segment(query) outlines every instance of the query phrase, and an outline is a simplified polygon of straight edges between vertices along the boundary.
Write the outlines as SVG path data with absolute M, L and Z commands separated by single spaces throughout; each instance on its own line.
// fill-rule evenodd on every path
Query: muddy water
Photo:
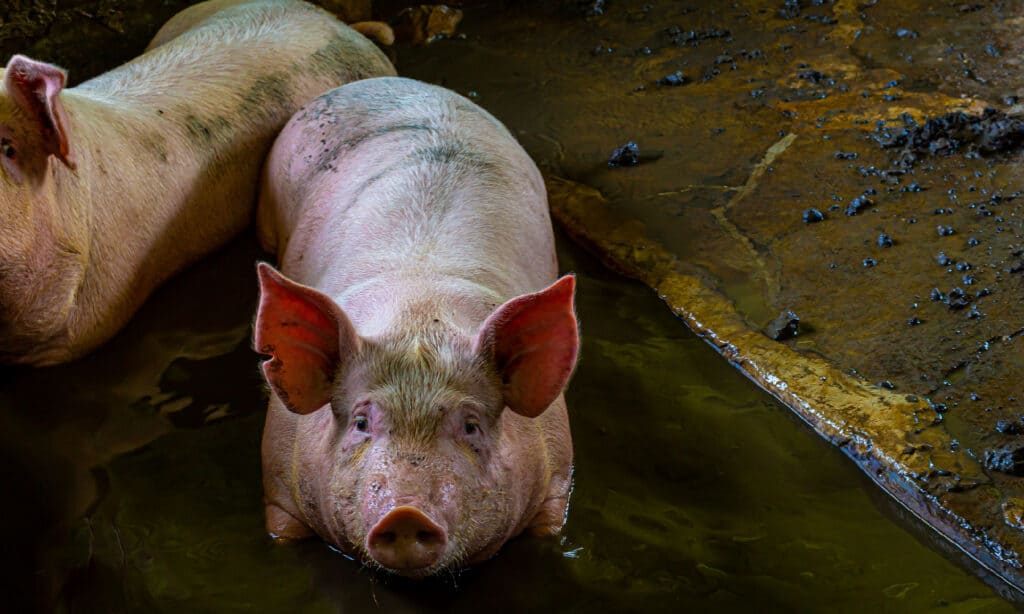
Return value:
M 246 337 L 256 293 L 251 263 L 259 254 L 248 238 L 162 289 L 120 338 L 85 362 L 56 370 L 7 372 L 2 387 L 8 450 L 25 465 L 13 478 L 15 499 L 13 543 L 23 546 L 20 581 L 35 588 L 39 603 L 68 612 L 149 611 L 454 611 L 554 609 L 569 611 L 677 611 L 682 606 L 723 611 L 746 610 L 755 602 L 765 611 L 863 610 L 1009 612 L 1010 605 L 898 512 L 849 461 L 746 380 L 669 315 L 649 290 L 616 277 L 562 241 L 561 265 L 580 274 L 579 311 L 583 326 L 583 357 L 569 392 L 577 454 L 574 494 L 565 532 L 560 539 L 519 539 L 481 568 L 416 585 L 376 576 L 316 541 L 289 547 L 273 546 L 262 531 L 259 447 L 264 395 Z M 46 532 L 46 523 L 61 517 L 67 528 Z
M 0 373 L 0 456 L 5 472 L 3 609 L 38 608 L 71 612 L 146 611 L 372 612 L 435 611 L 677 611 L 684 606 L 699 611 L 1012 611 L 1005 589 L 968 564 L 878 493 L 854 465 L 746 380 L 676 321 L 649 290 L 616 277 L 562 239 L 561 266 L 580 275 L 579 311 L 584 330 L 582 360 L 568 393 L 577 452 L 574 494 L 564 535 L 557 539 L 519 539 L 478 569 L 414 585 L 372 574 L 316 541 L 283 548 L 272 545 L 263 533 L 258 448 L 265 398 L 247 336 L 256 298 L 252 262 L 261 256 L 248 236 L 161 289 L 117 340 L 79 364 L 44 371 L 10 370 Z M 696 169 L 727 167 L 728 150 L 699 151 L 691 144 L 707 137 L 694 119 L 634 113 L 631 131 L 612 130 L 597 112 L 580 127 L 595 144 L 588 153 L 564 151 L 546 108 L 530 104 L 531 91 L 600 108 L 609 91 L 589 89 L 580 75 L 600 69 L 589 49 L 558 23 L 579 24 L 576 15 L 488 10 L 468 10 L 465 41 L 450 41 L 426 50 L 400 50 L 401 71 L 473 94 L 517 131 L 536 157 L 616 190 L 598 169 L 607 144 L 642 137 L 671 144 Z M 552 50 L 586 49 L 570 57 L 576 82 L 557 83 L 560 58 L 527 65 L 503 45 L 510 40 Z M 711 205 L 694 200 L 656 209 L 655 216 Z M 745 177 L 717 177 L 709 169 L 701 180 L 709 185 L 743 183 Z M 700 257 L 698 241 L 668 236 L 681 251 Z M 620 190 L 617 203 L 640 210 L 644 201 Z M 661 71 L 642 55 L 613 60 Z M 750 150 L 769 148 L 775 137 L 755 136 Z M 749 282 L 737 272 L 737 293 Z M 750 291 L 752 306 L 761 300 L 759 291 Z

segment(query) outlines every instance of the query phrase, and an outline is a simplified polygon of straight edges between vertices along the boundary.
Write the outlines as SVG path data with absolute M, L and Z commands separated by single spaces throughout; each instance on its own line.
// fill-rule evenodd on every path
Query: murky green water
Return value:
M 265 395 L 247 335 L 255 307 L 254 240 L 248 236 L 161 289 L 115 342 L 78 364 L 55 369 L 0 371 L 0 453 L 7 494 L 0 521 L 6 532 L 1 610 L 194 612 L 617 611 L 781 611 L 1004 612 L 1013 608 L 955 554 L 880 494 L 856 466 L 755 387 L 671 316 L 650 290 L 615 277 L 562 239 L 561 267 L 577 272 L 584 350 L 568 394 L 576 451 L 575 488 L 565 531 L 558 539 L 518 539 L 481 567 L 420 584 L 375 575 L 316 541 L 285 547 L 272 545 L 263 531 L 259 450 Z M 597 169 L 608 143 L 646 135 L 695 168 L 713 168 L 733 151 L 697 152 L 686 144 L 707 137 L 707 128 L 685 117 L 637 116 L 633 132 L 615 134 L 597 112 L 589 152 L 560 152 L 560 136 L 543 106 L 531 106 L 531 91 L 579 103 L 594 114 L 608 91 L 588 92 L 582 79 L 594 64 L 587 50 L 568 69 L 553 59 L 532 66 L 494 50 L 533 17 L 504 22 L 511 13 L 477 9 L 466 17 L 471 46 L 401 51 L 400 71 L 478 94 L 480 103 L 510 123 L 529 147 L 640 210 L 643 202 Z M 663 71 L 661 63 L 641 57 L 615 57 L 615 71 L 634 64 L 638 83 Z M 689 202 L 650 209 L 655 218 L 709 207 L 696 194 Z M 547 41 L 554 48 L 582 48 L 577 24 Z M 560 89 L 551 76 L 571 73 L 579 88 Z M 674 236 L 687 252 L 700 257 L 700 242 Z M 707 177 L 705 184 L 742 183 L 743 177 Z M 635 113 L 629 100 L 612 115 Z M 767 137 L 750 145 L 757 152 L 772 143 Z

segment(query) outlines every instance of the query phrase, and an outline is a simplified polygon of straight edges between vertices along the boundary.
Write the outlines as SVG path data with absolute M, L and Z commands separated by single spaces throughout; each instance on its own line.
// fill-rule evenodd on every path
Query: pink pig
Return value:
M 272 393 L 263 442 L 266 527 L 275 538 L 300 538 L 314 534 L 371 564 L 413 578 L 491 558 L 508 539 L 521 533 L 554 534 L 562 528 L 570 489 L 572 446 L 563 392 L 577 359 L 578 336 L 573 304 L 574 277 L 557 278 L 557 265 L 544 185 L 535 165 L 506 129 L 488 113 L 451 91 L 406 79 L 377 78 L 346 85 L 316 99 L 297 114 L 280 135 L 266 164 L 257 223 L 264 246 L 279 255 L 283 275 L 264 263 L 258 266 L 261 294 L 255 334 L 256 349 L 273 357 L 263 365 Z
M 395 74 L 390 62 L 370 41 L 319 8 L 293 0 L 216 0 L 192 6 L 167 22 L 144 55 L 76 87 L 65 90 L 65 74 L 59 67 L 14 55 L 0 77 L 0 361 L 45 365 L 73 359 L 100 344 L 118 331 L 159 283 L 237 234 L 251 221 L 261 164 L 279 130 L 300 107 L 328 89 L 358 78 Z

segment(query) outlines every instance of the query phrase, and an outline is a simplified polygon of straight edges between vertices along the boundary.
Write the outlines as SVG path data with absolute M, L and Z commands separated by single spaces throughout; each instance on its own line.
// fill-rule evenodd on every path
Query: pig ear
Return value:
M 69 123 L 60 96 L 66 80 L 66 73 L 58 67 L 31 59 L 21 55 L 14 55 L 7 64 L 4 79 L 6 92 L 28 117 L 45 148 L 46 154 L 55 156 L 73 170 L 76 166 L 75 157 L 71 149 L 68 129 Z
M 316 411 L 331 401 L 335 380 L 342 358 L 358 351 L 359 338 L 349 319 L 333 300 L 314 289 L 291 281 L 265 263 L 259 263 L 257 268 L 261 291 L 260 301 L 255 327 L 255 347 L 258 352 L 273 356 L 262 365 L 265 376 L 274 391 L 289 410 L 299 414 L 307 414 Z
M 543 413 L 564 389 L 575 366 L 578 350 L 578 330 L 573 305 L 575 277 L 566 275 L 544 290 L 512 299 L 499 307 L 485 321 L 478 334 L 475 345 L 476 351 L 494 362 L 502 379 L 505 404 L 515 412 L 528 417 L 535 417 Z

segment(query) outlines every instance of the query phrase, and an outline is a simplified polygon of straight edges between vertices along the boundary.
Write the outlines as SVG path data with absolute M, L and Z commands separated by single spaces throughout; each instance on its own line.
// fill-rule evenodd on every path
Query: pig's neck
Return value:
M 174 214 L 187 195 L 182 179 L 188 179 L 193 172 L 191 159 L 180 163 L 174 159 L 181 148 L 172 135 L 160 135 L 160 128 L 148 114 L 157 110 L 112 102 L 89 92 L 66 90 L 63 95 L 70 125 L 69 131 L 79 166 L 74 173 L 54 163 L 58 203 L 75 211 L 76 223 L 86 225 L 85 269 L 69 328 L 71 347 L 88 347 L 108 336 L 125 322 L 153 288 L 181 266 L 187 238 L 180 223 L 174 224 Z M 153 163 L 155 156 L 166 168 L 155 174 L 144 169 L 161 168 Z

